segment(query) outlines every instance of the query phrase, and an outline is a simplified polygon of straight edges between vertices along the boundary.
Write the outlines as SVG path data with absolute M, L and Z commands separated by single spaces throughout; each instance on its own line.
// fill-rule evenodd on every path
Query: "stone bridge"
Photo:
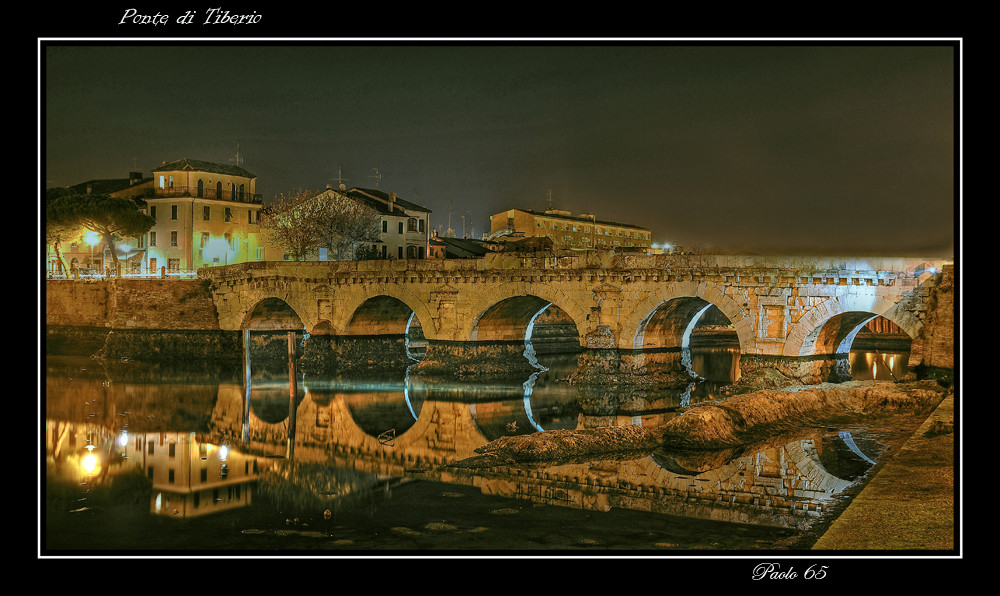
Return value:
M 305 355 L 343 363 L 397 358 L 418 326 L 427 342 L 427 352 L 417 369 L 429 373 L 447 371 L 458 377 L 511 361 L 525 362 L 524 345 L 539 314 L 570 328 L 573 343 L 583 353 L 615 353 L 617 370 L 645 371 L 655 354 L 689 348 L 692 329 L 710 312 L 738 342 L 744 368 L 748 362 L 821 362 L 846 353 L 859 329 L 879 315 L 897 324 L 912 340 L 919 340 L 933 302 L 929 297 L 948 261 L 909 258 L 716 256 L 708 255 L 627 255 L 604 250 L 543 257 L 491 254 L 481 259 L 336 262 L 260 262 L 201 269 L 198 276 L 209 281 L 222 330 L 298 330 L 307 335 Z M 816 371 L 797 374 L 805 383 L 829 380 Z M 356 348 L 362 340 L 369 346 L 366 351 Z M 397 346 L 392 351 L 378 341 Z

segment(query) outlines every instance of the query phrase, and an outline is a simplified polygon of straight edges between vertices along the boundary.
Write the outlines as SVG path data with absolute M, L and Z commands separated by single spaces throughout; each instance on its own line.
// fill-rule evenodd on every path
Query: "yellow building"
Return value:
M 140 273 L 164 271 L 168 273 L 195 272 L 199 267 L 266 260 L 266 246 L 260 227 L 261 196 L 256 193 L 256 177 L 239 166 L 188 159 L 180 159 L 155 168 L 147 192 L 143 197 L 147 204 L 146 212 L 157 221 L 146 235 Z
M 491 236 L 496 237 L 503 235 L 526 237 L 549 237 L 557 249 L 585 250 L 590 249 L 649 249 L 651 245 L 651 234 L 649 230 L 638 226 L 596 219 L 592 214 L 573 215 L 568 211 L 551 209 L 544 212 L 518 209 L 512 209 L 490 216 Z

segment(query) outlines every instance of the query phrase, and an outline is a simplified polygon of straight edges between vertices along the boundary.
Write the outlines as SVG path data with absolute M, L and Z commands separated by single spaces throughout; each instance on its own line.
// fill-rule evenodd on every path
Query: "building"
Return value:
M 140 172 L 132 172 L 127 179 L 91 180 L 69 188 L 80 194 L 101 194 L 129 198 L 141 198 L 147 205 L 142 209 L 157 221 L 142 238 L 121 239 L 115 243 L 124 274 L 169 274 L 192 273 L 200 267 L 263 260 L 274 258 L 274 248 L 267 254 L 259 223 L 262 201 L 255 189 L 256 176 L 238 166 L 183 158 L 154 168 L 152 177 L 144 178 Z M 102 273 L 112 260 L 105 238 L 90 246 L 85 243 L 63 247 L 64 258 L 71 269 Z M 59 270 L 51 246 L 48 260 L 52 273 Z
M 519 209 L 512 209 L 490 216 L 491 228 L 491 237 L 509 236 L 518 237 L 546 237 L 551 239 L 556 249 L 584 250 L 591 249 L 650 249 L 652 240 L 650 230 L 638 226 L 597 219 L 591 214 L 572 215 L 570 211 L 558 210 L 548 210 L 541 212 Z
M 139 273 L 164 271 L 168 273 L 192 272 L 202 267 L 266 260 L 266 244 L 260 229 L 261 196 L 256 193 L 256 176 L 239 166 L 188 159 L 180 159 L 154 168 L 149 190 L 143 197 L 147 203 L 146 212 L 157 221 L 147 235 Z
M 347 189 L 342 186 L 338 191 L 328 188 L 325 192 L 339 192 L 370 207 L 379 213 L 381 218 L 381 241 L 370 246 L 380 258 L 411 259 L 423 259 L 429 256 L 430 209 L 399 198 L 395 192 L 386 193 L 376 189 L 354 188 Z

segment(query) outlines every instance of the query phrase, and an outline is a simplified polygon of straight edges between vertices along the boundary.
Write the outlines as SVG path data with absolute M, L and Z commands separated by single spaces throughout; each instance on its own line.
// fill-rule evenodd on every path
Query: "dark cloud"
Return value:
M 90 178 L 117 177 L 136 167 L 147 172 L 163 161 L 185 157 L 226 162 L 239 150 L 266 199 L 293 188 L 319 188 L 336 181 L 339 167 L 351 185 L 374 186 L 375 168 L 382 175 L 380 187 L 432 208 L 434 227 L 465 214 L 478 235 L 488 226 L 488 216 L 503 209 L 556 207 L 650 227 L 656 240 L 768 252 L 876 252 L 884 254 L 951 253 L 955 227 L 955 47 L 946 44 L 797 46 L 793 45 L 494 45 L 193 45 L 182 43 L 85 46 L 52 42 L 43 49 L 43 166 L 50 185 L 70 185 Z

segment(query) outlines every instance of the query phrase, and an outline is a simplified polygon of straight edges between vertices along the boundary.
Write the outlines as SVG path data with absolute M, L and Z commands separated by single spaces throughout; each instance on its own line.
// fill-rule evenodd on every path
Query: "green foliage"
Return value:
M 155 222 L 153 218 L 139 210 L 141 204 L 131 199 L 111 196 L 104 194 L 74 194 L 66 189 L 47 189 L 46 194 L 46 233 L 51 238 L 53 234 L 69 234 L 68 230 L 75 230 L 75 234 L 80 234 L 81 229 L 91 230 L 101 235 L 112 249 L 111 253 L 117 267 L 117 258 L 114 248 L 114 243 L 117 239 L 142 236 L 151 229 Z M 60 236 L 60 240 L 66 240 L 65 236 Z

